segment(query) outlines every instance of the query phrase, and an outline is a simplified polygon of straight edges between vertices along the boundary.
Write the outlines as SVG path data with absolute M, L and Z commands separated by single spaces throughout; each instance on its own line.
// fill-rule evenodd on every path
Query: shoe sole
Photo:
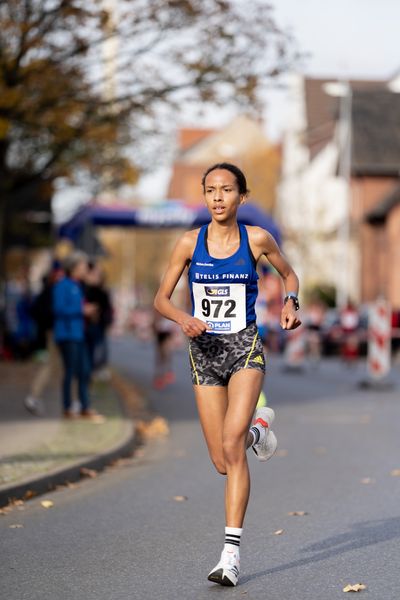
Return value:
M 27 407 L 29 406 L 24 405 L 26 410 L 31 414 L 35 416 L 41 416 L 41 412 L 36 409 L 32 407 Z
M 218 569 L 208 575 L 208 580 L 219 584 L 223 586 L 232 587 L 236 586 L 235 585 L 230 579 L 225 576 L 224 578 L 223 575 L 223 569 Z
M 262 407 L 257 409 L 255 415 L 257 417 L 254 422 L 261 422 L 263 426 L 265 426 L 263 422 L 265 420 L 268 424 L 268 435 L 270 439 L 274 441 L 274 446 L 273 451 L 269 453 L 267 457 L 261 457 L 252 445 L 252 448 L 257 458 L 261 462 L 265 462 L 271 458 L 275 454 L 277 447 L 277 440 L 275 435 L 270 429 L 271 425 L 275 419 L 275 413 L 273 409 L 269 407 Z
M 260 457 L 260 456 L 252 446 L 252 448 L 256 455 L 258 460 L 261 462 L 265 462 L 269 460 L 275 454 L 277 447 L 277 439 L 275 435 L 272 431 L 269 431 L 269 435 L 268 433 L 269 438 L 273 441 L 274 446 L 272 452 L 271 452 L 265 457 Z

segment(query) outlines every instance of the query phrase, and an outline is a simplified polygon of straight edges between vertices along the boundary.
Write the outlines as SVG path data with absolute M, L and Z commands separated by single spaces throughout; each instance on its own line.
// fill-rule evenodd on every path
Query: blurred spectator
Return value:
M 104 275 L 98 264 L 90 263 L 85 279 L 84 293 L 86 302 L 95 306 L 97 310 L 85 318 L 85 333 L 89 356 L 91 373 L 96 370 L 99 378 L 106 378 L 110 375 L 107 368 L 108 362 L 108 347 L 107 330 L 112 323 L 113 317 L 113 310 L 109 291 L 105 288 Z
M 394 310 L 392 313 L 392 319 L 391 323 L 392 327 L 392 351 L 395 359 L 399 358 L 400 354 L 400 310 Z
M 309 357 L 314 365 L 318 364 L 320 360 L 322 352 L 322 329 L 326 308 L 324 304 L 319 300 L 314 300 L 309 305 L 306 311 L 305 320 L 305 325 L 307 333 L 307 348 Z
M 5 292 L 6 299 L 5 318 L 5 338 L 4 342 L 12 358 L 21 359 L 27 359 L 33 351 L 36 334 L 35 324 L 31 314 L 31 310 L 32 298 L 28 279 L 25 273 L 20 273 L 13 279 L 7 282 Z
M 81 408 L 80 413 L 82 417 L 97 419 L 100 415 L 92 409 L 89 394 L 90 364 L 85 338 L 84 323 L 84 318 L 95 317 L 98 309 L 96 305 L 84 301 L 83 282 L 87 273 L 87 257 L 83 252 L 75 251 L 65 259 L 63 264 L 65 276 L 53 286 L 54 337 L 60 350 L 63 362 L 64 372 L 62 387 L 62 394 L 64 417 L 70 418 L 75 416 L 71 409 L 72 401 L 71 392 L 72 382 L 76 377 L 78 384 L 78 395 Z
M 340 322 L 342 334 L 341 351 L 341 355 L 346 364 L 350 364 L 359 357 L 359 335 L 360 317 L 359 313 L 353 304 L 349 301 L 345 307 L 340 311 Z
M 172 345 L 174 329 L 173 323 L 161 315 L 158 311 L 154 310 L 153 324 L 153 328 L 155 343 L 155 370 L 153 384 L 154 388 L 160 390 L 164 388 L 175 381 L 175 375 L 172 366 Z
M 42 397 L 45 389 L 49 384 L 52 374 L 60 372 L 60 360 L 56 345 L 53 338 L 53 285 L 63 277 L 63 272 L 59 261 L 54 261 L 51 271 L 43 278 L 43 285 L 42 289 L 32 302 L 31 311 L 32 316 L 36 324 L 37 335 L 36 340 L 36 348 L 40 350 L 45 350 L 43 357 L 44 362 L 38 369 L 31 384 L 30 391 L 24 402 L 26 409 L 33 414 L 38 415 L 43 414 L 44 408 Z
M 267 299 L 259 292 L 256 302 L 255 306 L 257 325 L 258 331 L 264 347 L 264 349 L 267 345 L 268 321 L 268 310 Z

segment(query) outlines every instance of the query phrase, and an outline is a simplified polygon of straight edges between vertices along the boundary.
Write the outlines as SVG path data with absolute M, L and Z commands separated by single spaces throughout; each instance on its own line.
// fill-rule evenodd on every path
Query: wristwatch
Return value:
M 295 293 L 289 291 L 284 299 L 284 303 L 285 305 L 290 298 L 293 302 L 295 310 L 298 311 L 300 307 L 298 297 Z

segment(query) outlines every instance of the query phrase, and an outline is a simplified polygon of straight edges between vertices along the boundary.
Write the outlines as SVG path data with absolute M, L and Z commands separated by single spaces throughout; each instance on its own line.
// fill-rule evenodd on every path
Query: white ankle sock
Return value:
M 243 528 L 225 527 L 225 540 L 224 549 L 230 552 L 234 552 L 235 554 L 239 555 L 240 542 Z
M 253 439 L 252 446 L 256 444 L 261 440 L 264 438 L 266 430 L 260 423 L 255 423 L 257 424 L 252 425 L 249 431 L 249 432 L 253 437 Z

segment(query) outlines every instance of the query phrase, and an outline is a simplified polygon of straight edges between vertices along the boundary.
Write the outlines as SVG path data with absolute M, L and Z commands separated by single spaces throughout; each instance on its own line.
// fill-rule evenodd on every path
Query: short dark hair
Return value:
M 207 175 L 211 172 L 215 170 L 226 170 L 230 172 L 235 176 L 240 194 L 243 195 L 248 193 L 246 177 L 240 168 L 230 163 L 224 162 L 220 163 L 217 163 L 207 169 L 202 178 L 202 182 L 203 192 L 205 192 L 205 182 Z

